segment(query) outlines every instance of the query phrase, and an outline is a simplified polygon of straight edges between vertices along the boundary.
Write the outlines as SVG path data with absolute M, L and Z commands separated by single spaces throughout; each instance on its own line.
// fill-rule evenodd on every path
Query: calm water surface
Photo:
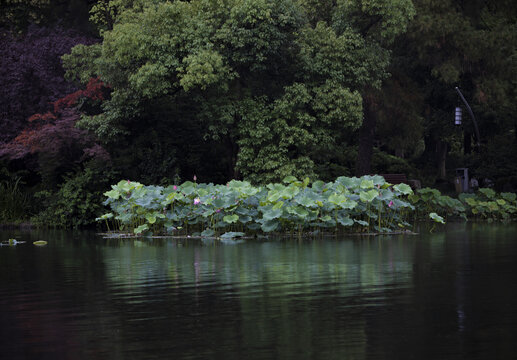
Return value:
M 11 237 L 28 242 L 14 247 L 0 246 L 0 359 L 379 359 L 517 359 L 517 227 L 513 225 L 450 224 L 447 232 L 409 236 L 353 237 L 310 240 L 256 240 L 239 243 L 212 243 L 189 239 L 121 240 L 103 239 L 93 233 L 0 231 L 0 241 Z M 48 240 L 48 246 L 38 247 L 31 244 L 37 240 Z

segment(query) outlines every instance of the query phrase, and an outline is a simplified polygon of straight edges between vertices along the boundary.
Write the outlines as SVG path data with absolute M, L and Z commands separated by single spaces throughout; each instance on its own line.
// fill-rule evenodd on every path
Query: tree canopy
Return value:
M 339 1 L 328 5 L 329 18 L 324 14 L 315 17 L 313 10 L 317 3 L 290 0 L 228 1 L 193 0 L 188 2 L 137 2 L 135 7 L 118 6 L 119 12 L 111 21 L 112 29 L 107 28 L 102 32 L 103 42 L 90 46 L 79 46 L 63 59 L 70 78 L 83 82 L 94 74 L 112 87 L 111 98 L 103 104 L 103 113 L 82 119 L 81 125 L 95 132 L 102 140 L 115 146 L 125 140 L 146 137 L 158 128 L 157 147 L 179 150 L 185 148 L 182 139 L 175 139 L 178 128 L 190 127 L 199 132 L 188 137 L 193 144 L 216 142 L 219 159 L 213 159 L 227 169 L 223 177 L 243 177 L 256 182 L 277 180 L 289 175 L 301 176 L 314 174 L 316 165 L 325 153 L 332 156 L 362 122 L 362 92 L 366 86 L 379 87 L 386 74 L 389 58 L 388 46 L 396 35 L 404 30 L 413 14 L 411 2 L 401 0 L 390 5 L 380 1 Z M 180 169 L 182 177 L 189 171 L 202 171 L 203 163 L 195 163 Z M 206 159 L 205 154 L 199 154 L 199 161 Z M 197 156 L 193 153 L 181 156 Z

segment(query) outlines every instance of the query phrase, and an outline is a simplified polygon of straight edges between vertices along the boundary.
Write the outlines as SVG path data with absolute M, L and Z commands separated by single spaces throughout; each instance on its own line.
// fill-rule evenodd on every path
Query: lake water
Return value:
M 420 235 L 307 239 L 248 240 L 241 243 L 216 243 L 190 239 L 119 240 L 102 238 L 90 232 L 44 232 L 0 231 L 0 241 L 13 237 L 27 243 L 0 247 L 0 359 L 387 359 L 517 359 L 517 226 L 462 223 L 449 225 L 446 232 L 424 232 Z M 49 245 L 38 247 L 31 243 L 37 240 L 47 240 Z

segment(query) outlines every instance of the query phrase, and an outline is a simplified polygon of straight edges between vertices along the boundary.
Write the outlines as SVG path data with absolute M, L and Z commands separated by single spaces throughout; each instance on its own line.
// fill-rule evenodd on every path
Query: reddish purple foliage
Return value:
M 28 118 L 28 125 L 13 139 L 4 145 L 0 145 L 0 157 L 4 156 L 12 160 L 23 158 L 30 154 L 43 153 L 59 158 L 63 161 L 76 162 L 94 157 L 104 161 L 109 161 L 109 153 L 94 141 L 93 137 L 86 131 L 80 129 L 75 126 L 80 117 L 76 105 L 80 99 L 88 101 L 102 101 L 104 91 L 106 87 L 102 81 L 96 78 L 91 78 L 85 90 L 78 90 L 59 99 L 53 103 L 53 111 L 42 114 L 37 113 Z
M 64 96 L 76 90 L 75 86 L 65 81 L 60 57 L 65 53 L 69 53 L 71 48 L 78 44 L 92 44 L 96 40 L 84 36 L 72 30 L 57 27 L 53 28 L 43 28 L 31 25 L 23 36 L 16 36 L 7 32 L 0 32 L 0 47 L 2 54 L 0 61 L 0 144 L 4 143 L 16 136 L 25 125 L 29 116 L 35 113 L 43 113 L 51 109 L 51 104 Z

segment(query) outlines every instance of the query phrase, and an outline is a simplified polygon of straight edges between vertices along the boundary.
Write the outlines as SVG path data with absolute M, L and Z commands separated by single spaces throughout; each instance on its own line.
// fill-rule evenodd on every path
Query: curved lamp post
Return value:
M 479 149 L 480 144 L 480 140 L 479 131 L 478 127 L 477 122 L 470 106 L 466 100 L 458 87 L 455 87 L 455 88 L 466 107 L 472 119 L 474 124 L 474 128 L 476 136 L 476 144 Z M 460 126 L 461 122 L 461 108 L 457 107 L 455 113 L 455 124 Z

